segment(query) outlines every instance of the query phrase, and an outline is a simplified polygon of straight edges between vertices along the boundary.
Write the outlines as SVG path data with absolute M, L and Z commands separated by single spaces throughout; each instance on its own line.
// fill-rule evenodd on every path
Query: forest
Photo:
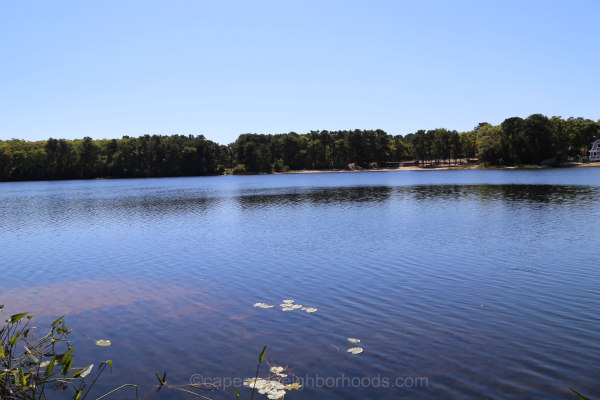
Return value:
M 424 167 L 440 163 L 457 164 L 459 160 L 470 159 L 489 166 L 512 166 L 550 164 L 586 156 L 592 142 L 600 137 L 600 122 L 582 118 L 547 117 L 541 114 L 534 114 L 526 118 L 512 117 L 497 125 L 481 122 L 472 131 L 460 132 L 443 128 L 422 130 L 404 135 L 391 135 L 382 130 L 366 130 L 316 131 L 300 134 L 294 132 L 270 135 L 262 134 L 242 134 L 230 145 L 222 145 L 200 136 L 187 135 L 145 135 L 138 137 L 124 136 L 120 139 L 93 139 L 89 137 L 73 140 L 51 138 L 34 142 L 17 139 L 0 141 L 0 181 L 193 176 L 205 175 L 283 172 L 308 169 L 345 169 L 352 165 L 367 168 L 384 166 L 388 163 L 413 162 Z

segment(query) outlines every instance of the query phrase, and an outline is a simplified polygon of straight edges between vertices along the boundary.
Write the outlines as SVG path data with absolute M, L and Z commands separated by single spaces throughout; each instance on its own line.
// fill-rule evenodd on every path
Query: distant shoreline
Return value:
M 454 170 L 523 170 L 544 169 L 567 168 L 592 167 L 600 167 L 600 161 L 593 163 L 571 163 L 558 166 L 522 165 L 524 166 L 484 166 L 480 164 L 448 166 L 428 166 L 424 167 L 416 166 L 412 166 L 393 168 L 371 168 L 349 169 L 323 169 L 301 170 L 292 170 L 285 172 L 275 172 L 271 174 L 313 174 L 336 173 L 378 172 L 409 171 L 431 171 Z
M 366 168 L 344 169 L 317 169 L 293 170 L 282 172 L 264 172 L 252 173 L 232 174 L 229 168 L 224 174 L 196 175 L 151 176 L 139 177 L 121 177 L 107 176 L 91 178 L 51 179 L 41 179 L 37 180 L 33 179 L 8 181 L 0 181 L 0 183 L 17 182 L 28 182 L 74 180 L 97 180 L 130 179 L 178 178 L 201 177 L 236 176 L 275 175 L 298 174 L 321 174 L 344 173 L 377 172 L 419 171 L 436 171 L 459 170 L 528 170 L 574 168 L 596 168 L 600 167 L 600 162 L 586 163 L 573 162 L 554 166 L 526 165 L 520 166 L 485 166 L 480 164 L 427 166 L 423 167 L 419 166 L 409 166 L 393 168 Z

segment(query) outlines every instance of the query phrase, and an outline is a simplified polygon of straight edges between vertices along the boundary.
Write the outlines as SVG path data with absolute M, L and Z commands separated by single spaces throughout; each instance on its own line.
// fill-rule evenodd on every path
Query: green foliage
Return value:
M 233 168 L 232 173 L 232 174 L 237 175 L 245 174 L 246 172 L 246 168 L 244 164 L 238 164 L 237 166 Z
M 524 124 L 524 119 L 517 117 L 509 118 L 503 121 L 501 125 L 502 133 L 501 137 L 502 157 L 508 163 L 512 164 L 519 163 L 521 159 L 522 152 L 524 148 L 523 137 L 521 134 Z
M 159 383 L 159 385 L 157 389 L 157 392 L 163 388 L 166 384 L 166 377 L 167 373 L 165 370 L 162 377 L 157 374 L 159 373 L 155 373 L 156 376 Z
M 70 345 L 67 335 L 72 331 L 67 327 L 63 317 L 59 318 L 52 323 L 49 331 L 41 337 L 35 337 L 34 332 L 35 327 L 29 325 L 32 318 L 28 313 L 19 313 L 9 317 L 0 328 L 0 398 L 9 400 L 34 400 L 47 398 L 46 390 L 50 387 L 56 389 L 71 390 L 72 400 L 84 400 L 108 364 L 112 370 L 112 361 L 108 360 L 99 364 L 91 384 L 85 380 L 92 372 L 94 368 L 94 363 L 82 368 L 74 368 L 74 347 Z M 135 387 L 137 397 L 137 387 L 133 385 L 125 385 L 110 392 L 111 393 L 124 387 L 131 386 Z M 1 313 L 4 306 L 0 306 Z
M 470 159 L 475 158 L 477 154 L 477 137 L 476 132 L 472 131 L 466 132 L 460 132 L 459 137 L 460 144 L 462 148 L 462 154 L 465 158 Z
M 420 130 L 413 134 L 407 135 L 406 139 L 412 152 L 413 158 L 417 161 L 423 164 L 427 162 L 432 163 L 437 163 L 444 161 L 450 163 L 453 158 L 455 162 L 459 159 L 463 157 L 463 145 L 458 131 L 450 131 L 446 129 L 439 128 L 426 131 Z
M 302 135 L 292 132 L 286 134 L 268 135 L 243 134 L 231 146 L 234 160 L 240 164 L 244 164 L 247 172 L 284 172 L 290 170 L 313 169 L 344 169 L 351 163 L 366 167 L 372 163 L 381 164 L 391 160 L 406 159 L 410 157 L 408 144 L 399 136 L 394 137 L 381 130 L 354 130 L 352 131 L 315 131 Z
M 224 166 L 219 170 L 219 163 L 227 166 L 228 152 L 227 146 L 221 146 L 200 136 L 171 135 L 173 136 L 146 135 L 138 138 L 130 138 L 126 136 L 121 139 L 105 140 L 94 140 L 88 137 L 80 140 L 50 139 L 46 141 L 29 142 L 18 140 L 0 141 L 0 181 L 59 179 L 82 179 L 106 177 L 125 178 L 129 177 L 213 175 L 225 170 Z
M 501 126 L 493 126 L 489 124 L 485 124 L 477 128 L 476 138 L 477 152 L 479 159 L 486 163 L 499 164 L 503 164 L 501 146 Z
M 363 167 L 413 159 L 424 165 L 479 157 L 484 163 L 509 165 L 522 164 L 536 164 L 551 158 L 575 157 L 587 154 L 590 144 L 600 136 L 600 123 L 582 118 L 547 117 L 540 114 L 534 114 L 524 119 L 517 117 L 507 119 L 490 131 L 487 123 L 481 123 L 472 131 L 459 133 L 445 129 L 422 130 L 402 136 L 393 136 L 381 130 L 312 131 L 303 135 L 293 132 L 273 135 L 243 134 L 231 145 L 220 145 L 201 136 L 174 135 L 170 136 L 146 135 L 135 138 L 125 136 L 121 139 L 95 140 L 88 137 L 76 140 L 55 139 L 33 142 L 14 139 L 0 142 L 0 181 L 97 178 L 106 177 L 122 178 L 215 175 L 232 169 L 234 174 L 282 172 L 305 169 L 345 169 L 351 163 Z
M 276 159 L 273 165 L 273 171 L 276 172 L 283 172 L 286 167 L 284 164 L 282 159 Z M 289 170 L 289 167 L 288 168 Z
M 591 143 L 600 136 L 600 124 L 593 121 L 580 118 L 563 119 L 557 116 L 550 118 L 540 114 L 534 114 L 524 119 L 516 117 L 506 119 L 498 126 L 482 123 L 472 131 L 461 135 L 465 140 L 470 133 L 476 136 L 477 155 L 481 161 L 487 164 L 508 165 L 537 164 L 550 161 L 558 162 L 567 157 L 575 157 L 586 155 Z M 468 158 L 467 141 L 463 140 L 463 147 Z

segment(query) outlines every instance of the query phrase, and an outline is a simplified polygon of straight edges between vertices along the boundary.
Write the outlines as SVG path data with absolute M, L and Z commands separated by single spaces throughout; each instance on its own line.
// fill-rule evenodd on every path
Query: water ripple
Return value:
M 293 398 L 315 398 L 565 398 L 565 386 L 574 386 L 590 397 L 600 395 L 596 382 L 600 366 L 592 356 L 600 352 L 597 336 L 600 283 L 596 252 L 600 242 L 587 225 L 600 215 L 599 172 L 575 170 L 545 171 L 463 171 L 267 176 L 0 184 L 0 242 L 2 246 L 0 302 L 7 304 L 7 312 L 32 311 L 43 320 L 66 313 L 77 333 L 111 339 L 114 344 L 101 355 L 86 337 L 77 337 L 82 358 L 115 357 L 116 371 L 103 384 L 106 389 L 123 383 L 124 376 L 149 390 L 157 367 L 184 384 L 192 373 L 246 377 L 253 373 L 257 352 L 267 343 L 270 362 L 290 364 L 299 375 L 345 376 L 428 377 L 428 388 L 308 387 Z M 276 305 L 285 297 L 319 309 L 313 314 L 280 311 Z M 355 357 L 346 353 L 348 337 L 360 337 L 364 353 Z M 258 301 L 276 304 L 275 309 L 259 310 L 251 305 Z

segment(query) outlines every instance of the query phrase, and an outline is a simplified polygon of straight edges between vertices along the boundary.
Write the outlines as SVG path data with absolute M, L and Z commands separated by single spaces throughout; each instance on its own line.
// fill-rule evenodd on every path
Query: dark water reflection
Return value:
M 530 205 L 537 203 L 546 204 L 569 204 L 586 206 L 590 204 L 586 199 L 597 199 L 600 193 L 600 188 L 581 186 L 519 185 L 420 185 L 401 187 L 378 186 L 366 187 L 311 188 L 290 192 L 286 190 L 255 191 L 250 194 L 242 194 L 236 198 L 241 207 L 249 209 L 254 208 L 261 208 L 271 206 L 278 207 L 302 204 L 314 204 L 319 205 L 386 202 L 391 199 L 406 201 L 444 201 L 466 199 L 482 202 L 518 202 Z
M 258 193 L 240 195 L 237 200 L 243 209 L 290 206 L 306 204 L 321 205 L 362 203 L 381 202 L 388 200 L 394 191 L 391 187 L 358 187 L 336 188 L 325 188 L 302 190 L 298 190 L 292 193 L 285 191 L 270 191 L 266 193 Z
M 128 382 L 140 383 L 145 398 L 181 398 L 181 392 L 165 391 L 153 395 L 154 372 L 168 370 L 172 383 L 187 383 L 194 373 L 213 378 L 252 376 L 258 351 L 267 344 L 269 362 L 288 365 L 309 383 L 304 391 L 290 393 L 289 398 L 360 399 L 433 398 L 568 398 L 567 385 L 598 398 L 600 281 L 596 249 L 600 246 L 593 223 L 599 218 L 600 174 L 596 168 L 546 171 L 481 171 L 299 175 L 106 181 L 45 182 L 0 184 L 0 303 L 7 304 L 7 313 L 25 310 L 38 314 L 38 324 L 65 313 L 76 332 L 74 339 L 82 363 L 115 359 L 115 373 L 104 376 L 102 390 Z M 276 307 L 285 297 L 319 309 L 317 313 L 282 312 Z M 428 387 L 383 387 L 399 378 L 427 377 Z M 360 337 L 364 353 L 353 357 L 346 353 L 348 337 Z M 103 338 L 114 342 L 110 348 L 94 347 L 93 340 Z M 276 304 L 274 309 L 262 310 L 251 306 L 260 301 Z M 212 399 L 232 398 L 229 391 L 209 394 Z M 350 378 L 364 378 L 362 387 L 355 387 Z

